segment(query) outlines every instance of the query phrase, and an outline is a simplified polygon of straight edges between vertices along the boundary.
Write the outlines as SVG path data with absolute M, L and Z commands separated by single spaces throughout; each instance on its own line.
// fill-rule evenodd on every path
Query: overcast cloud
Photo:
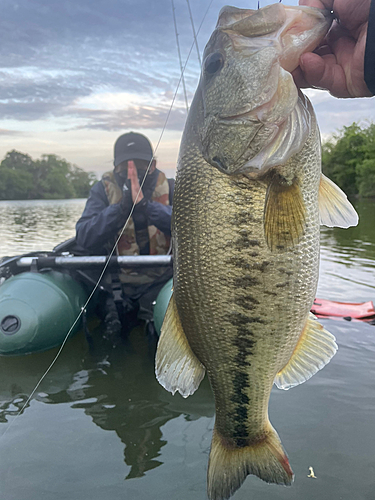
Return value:
M 170 0 L 25 0 L 15 1 L 3 0 L 1 5 L 0 38 L 0 159 L 13 148 L 37 157 L 44 153 L 56 153 L 84 168 L 101 172 L 108 169 L 108 164 L 103 165 L 111 157 L 113 144 L 118 135 L 131 129 L 146 133 L 155 145 L 160 137 L 179 78 L 180 72 Z M 323 137 L 356 120 L 374 120 L 374 100 L 338 100 L 314 90 L 310 95 L 317 112 Z M 172 169 L 176 161 L 180 137 L 186 117 L 185 102 L 180 89 L 158 152 L 158 158 L 167 169 Z M 182 56 L 185 61 L 192 44 L 192 30 L 186 0 L 174 0 Z M 220 8 L 228 2 L 221 0 L 214 0 L 198 37 L 201 54 L 215 25 Z M 194 48 L 185 73 L 189 103 L 193 96 L 199 76 L 198 58 Z M 190 0 L 196 31 L 204 15 L 210 0 Z M 257 0 L 234 2 L 237 7 L 256 8 Z M 292 0 L 286 3 L 296 5 L 298 0 Z M 265 0 L 261 5 L 273 3 Z

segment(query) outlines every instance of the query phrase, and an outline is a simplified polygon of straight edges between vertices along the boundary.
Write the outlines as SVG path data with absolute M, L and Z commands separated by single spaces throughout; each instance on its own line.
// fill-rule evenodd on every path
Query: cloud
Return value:
M 3 0 L 0 22 L 0 111 L 2 118 L 24 121 L 66 116 L 83 97 L 93 97 L 104 88 L 114 93 L 121 92 L 149 95 L 148 105 L 154 106 L 154 97 L 169 92 L 173 95 L 180 75 L 171 4 L 145 0 L 78 0 L 14 0 Z M 186 0 L 174 0 L 179 42 L 184 62 L 193 43 L 191 25 Z M 185 75 L 185 82 L 190 101 L 197 85 L 200 69 L 194 47 Z M 201 52 L 216 22 L 219 9 L 226 2 L 222 0 L 210 9 L 198 39 Z M 102 117 L 92 121 L 93 112 L 87 112 L 87 122 L 93 126 L 116 127 L 115 123 L 121 122 L 120 117 L 108 112 L 106 117 L 103 109 Z M 128 116 L 141 118 L 142 123 L 148 122 L 160 124 L 161 109 L 136 113 L 134 108 L 128 110 Z M 197 31 L 208 4 L 197 0 L 191 0 L 191 8 Z M 172 117 L 173 129 L 179 128 L 181 123 L 180 110 Z M 84 110 L 83 106 L 78 115 L 83 118 Z
M 370 122 L 375 120 L 374 110 L 368 98 L 356 99 L 338 99 L 331 96 L 325 91 L 325 98 L 319 97 L 316 103 L 313 97 L 312 102 L 318 119 L 318 123 L 322 134 L 325 137 L 329 136 L 340 129 L 344 126 L 350 126 L 354 121 L 367 126 Z
M 41 0 L 20 0 L 15 2 L 3 1 L 0 22 L 0 116 L 4 119 L 28 121 L 68 115 L 74 104 L 83 97 L 94 96 L 101 88 L 153 95 L 174 91 L 179 78 L 179 69 L 171 9 L 161 6 L 158 2 L 122 0 L 70 0 L 45 2 Z M 186 72 L 186 84 L 191 94 L 196 84 L 199 70 L 196 60 Z M 186 15 L 179 16 L 179 34 L 182 45 L 185 39 L 191 41 L 189 21 Z M 112 122 L 114 128 L 119 119 L 106 117 L 95 121 L 96 126 Z M 175 0 L 176 11 L 187 14 L 185 0 Z M 87 118 L 90 123 L 93 113 L 88 112 Z M 177 127 L 179 111 L 173 127 Z M 139 112 L 138 117 L 145 121 L 143 114 Z M 129 110 L 130 115 L 134 116 L 134 110 Z M 161 109 L 153 115 L 161 114 Z M 181 52 L 187 53 L 186 47 Z M 80 116 L 85 112 L 82 108 Z
M 115 131 L 127 129 L 162 129 L 165 125 L 168 130 L 182 131 L 186 120 L 186 109 L 174 108 L 168 116 L 169 110 L 166 106 L 130 106 L 121 110 L 105 110 L 79 109 L 72 111 L 72 115 L 84 120 L 84 124 L 76 127 L 78 129 L 98 129 L 110 131 Z
M 149 134 L 163 127 L 180 75 L 180 69 L 170 2 L 145 0 L 3 0 L 1 4 L 0 35 L 0 127 L 9 137 L 3 139 L 3 147 L 12 148 L 16 141 L 16 129 L 25 134 L 21 143 L 31 150 L 46 148 L 50 151 L 58 150 L 63 155 L 60 145 L 69 150 L 66 140 L 86 130 L 88 139 L 96 134 L 127 129 L 146 129 Z M 358 119 L 363 120 L 374 115 L 367 103 L 335 100 L 326 93 L 310 90 L 322 133 L 325 137 L 342 126 Z M 193 44 L 192 30 L 186 0 L 174 0 L 181 54 L 184 62 Z M 181 88 L 166 128 L 176 137 L 182 130 L 187 116 Z M 209 11 L 198 38 L 201 53 L 216 23 L 219 10 L 228 1 L 216 0 Z M 200 70 L 194 46 L 185 76 L 189 102 L 194 94 Z M 197 31 L 210 0 L 189 0 Z M 241 8 L 256 8 L 257 0 L 237 0 L 236 5 Z M 79 148 L 75 146 L 75 156 L 82 158 Z M 263 6 L 275 0 L 262 0 Z M 297 4 L 297 0 L 285 0 L 290 4 Z
M 81 52 L 87 47 L 96 48 L 98 52 L 107 42 L 118 50 L 126 59 L 133 54 L 142 57 L 159 53 L 172 53 L 177 56 L 171 7 L 169 3 L 162 3 L 146 0 L 140 0 L 136 2 L 129 0 L 78 0 L 51 0 L 47 2 L 40 0 L 21 0 L 13 2 L 9 1 L 2 2 L 2 13 L 0 23 L 0 55 L 4 65 L 15 67 L 38 60 L 43 67 L 53 54 L 59 55 L 59 63 L 68 64 L 70 55 L 74 56 L 71 60 L 72 65 L 79 60 Z M 191 28 L 187 13 L 187 6 L 185 0 L 175 0 L 180 41 L 183 46 L 188 39 L 191 44 Z M 192 0 L 193 15 L 201 18 L 203 9 L 198 2 Z
M 4 129 L 0 129 L 0 136 L 17 136 L 24 135 L 24 133 L 20 131 L 14 130 Z

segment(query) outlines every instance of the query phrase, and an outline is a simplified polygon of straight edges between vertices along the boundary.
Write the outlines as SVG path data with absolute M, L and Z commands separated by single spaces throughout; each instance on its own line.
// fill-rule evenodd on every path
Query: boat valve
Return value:
M 19 330 L 21 326 L 21 322 L 19 318 L 16 316 L 12 315 L 8 315 L 3 318 L 1 322 L 0 327 L 1 331 L 6 335 L 11 335 L 15 334 Z

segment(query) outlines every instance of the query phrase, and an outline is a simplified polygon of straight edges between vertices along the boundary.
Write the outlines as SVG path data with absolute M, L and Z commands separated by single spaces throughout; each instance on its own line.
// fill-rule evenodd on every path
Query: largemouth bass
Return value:
M 268 417 L 268 403 L 273 382 L 279 388 L 288 389 L 305 381 L 327 364 L 337 350 L 335 338 L 320 325 L 309 312 L 314 300 L 318 278 L 319 252 L 319 224 L 346 227 L 357 224 L 357 214 L 342 191 L 321 173 L 320 140 L 316 119 L 310 102 L 295 86 L 291 73 L 298 65 L 300 55 L 315 48 L 326 34 L 331 22 L 330 13 L 307 7 L 292 7 L 276 4 L 255 11 L 225 7 L 220 13 L 218 23 L 205 49 L 201 78 L 189 113 L 180 148 L 173 208 L 174 291 L 165 317 L 156 357 L 156 372 L 159 382 L 172 393 L 179 391 L 185 398 L 196 390 L 206 371 L 215 397 L 216 413 L 208 469 L 208 495 L 211 500 L 227 499 L 240 487 L 248 474 L 254 474 L 266 482 L 290 485 L 294 476 L 281 442 Z

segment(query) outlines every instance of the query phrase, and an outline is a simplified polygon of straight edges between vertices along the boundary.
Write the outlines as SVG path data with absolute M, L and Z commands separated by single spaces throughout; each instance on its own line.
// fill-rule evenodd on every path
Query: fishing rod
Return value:
M 179 40 L 179 36 L 177 28 L 177 23 L 176 19 L 174 2 L 175 1 L 171 0 L 173 16 L 175 32 L 177 46 L 180 65 L 181 76 L 182 80 L 184 94 L 187 113 L 189 112 L 189 107 L 186 88 L 185 84 L 184 71 L 185 68 L 183 67 L 182 62 L 180 47 Z
M 194 39 L 195 44 L 197 52 L 198 62 L 199 60 L 200 67 L 202 67 L 202 63 L 199 49 L 198 45 L 197 36 L 191 10 L 190 4 L 189 0 L 187 0 L 187 4 L 189 12 L 190 20 L 191 22 Z

